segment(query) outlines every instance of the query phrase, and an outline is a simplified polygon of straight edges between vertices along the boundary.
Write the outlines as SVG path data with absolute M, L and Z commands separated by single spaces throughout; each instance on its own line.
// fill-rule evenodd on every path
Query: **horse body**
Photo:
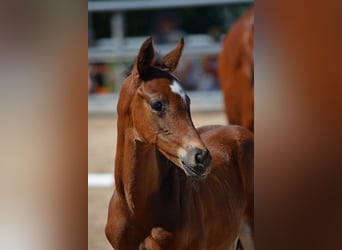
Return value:
M 220 82 L 221 88 L 223 92 L 225 104 L 225 110 L 230 124 L 237 124 L 245 127 L 254 132 L 254 53 L 254 8 L 251 8 L 235 22 L 228 32 L 223 43 L 222 51 L 219 56 L 218 67 L 218 75 Z
M 239 126 L 207 126 L 195 129 L 191 120 L 188 97 L 175 84 L 176 79 L 170 74 L 176 67 L 183 47 L 183 42 L 163 59 L 163 64 L 169 71 L 153 68 L 152 53 L 152 42 L 149 38 L 143 45 L 131 74 L 126 79 L 122 87 L 118 104 L 118 138 L 115 165 L 115 191 L 110 202 L 106 232 L 107 238 L 116 250 L 129 249 L 197 249 L 210 250 L 231 249 L 241 229 L 241 225 L 245 224 L 252 228 L 253 224 L 253 137 L 249 131 Z M 160 101 L 164 106 L 164 110 L 160 109 Z

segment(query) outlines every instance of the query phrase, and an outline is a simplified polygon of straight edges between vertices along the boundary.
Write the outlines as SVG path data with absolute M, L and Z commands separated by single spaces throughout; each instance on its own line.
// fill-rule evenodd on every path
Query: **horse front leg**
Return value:
M 140 250 L 161 250 L 161 248 L 157 241 L 152 238 L 152 236 L 149 236 L 145 238 L 144 242 L 140 244 L 139 249 Z
M 170 247 L 170 242 L 172 238 L 172 234 L 162 228 L 158 227 L 151 229 L 151 235 L 145 238 L 144 242 L 140 244 L 139 249 L 140 250 L 162 250 L 169 249 Z
M 108 218 L 105 230 L 105 234 L 108 240 L 114 249 L 120 250 L 123 249 L 137 249 L 140 243 L 144 238 L 146 234 L 137 229 L 135 225 L 132 221 L 129 221 L 128 209 L 126 205 L 126 202 L 117 195 L 114 194 L 110 202 L 108 214 Z

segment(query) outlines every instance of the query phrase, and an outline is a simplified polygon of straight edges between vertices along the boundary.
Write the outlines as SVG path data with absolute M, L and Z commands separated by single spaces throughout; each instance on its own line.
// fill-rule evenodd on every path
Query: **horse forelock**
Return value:
M 121 110 L 117 112 L 121 113 L 127 113 L 129 107 L 129 103 L 131 102 L 135 92 L 141 84 L 149 84 L 152 80 L 165 79 L 169 80 L 169 87 L 172 93 L 180 97 L 184 103 L 190 103 L 189 99 L 181 85 L 181 84 L 177 77 L 172 73 L 169 70 L 162 62 L 161 58 L 157 57 L 154 61 L 151 66 L 146 69 L 145 72 L 137 77 L 134 76 L 132 71 L 134 64 L 129 67 L 126 71 L 126 77 L 122 86 L 120 93 L 121 105 L 118 105 L 118 109 L 121 108 Z
M 156 53 L 155 58 L 150 66 L 150 69 L 156 69 L 166 73 L 165 75 L 163 74 L 157 74 L 156 73 L 155 78 L 160 78 L 161 76 L 165 76 L 161 78 L 170 78 L 167 76 L 167 72 L 172 78 L 174 78 L 178 81 L 177 77 L 173 74 L 169 72 L 169 68 L 165 65 L 159 53 Z M 123 73 L 124 77 L 128 78 L 131 74 L 133 69 L 134 63 L 133 63 L 126 68 Z M 142 80 L 145 80 L 147 74 L 152 72 L 149 69 L 146 75 L 141 76 Z M 148 78 L 148 80 L 154 79 L 150 77 L 152 76 L 146 78 Z

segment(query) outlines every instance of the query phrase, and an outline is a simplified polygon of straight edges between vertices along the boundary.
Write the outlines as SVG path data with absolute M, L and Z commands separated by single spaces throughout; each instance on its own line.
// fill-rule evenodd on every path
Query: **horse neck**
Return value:
M 132 93 L 129 95 L 124 95 L 120 96 L 118 106 L 118 112 L 117 131 L 118 137 L 115 164 L 115 182 L 116 192 L 124 199 L 125 199 L 131 211 L 133 211 L 137 206 L 141 207 L 146 203 L 150 196 L 158 190 L 160 172 L 157 164 L 155 146 L 140 142 L 136 139 L 136 133 L 133 127 L 133 124 L 130 118 L 130 111 L 127 104 L 132 98 Z

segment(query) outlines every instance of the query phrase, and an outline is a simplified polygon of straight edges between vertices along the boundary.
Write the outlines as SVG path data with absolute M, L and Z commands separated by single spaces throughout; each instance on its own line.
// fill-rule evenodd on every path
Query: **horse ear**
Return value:
M 154 50 L 152 42 L 152 37 L 147 38 L 141 47 L 137 58 L 135 64 L 133 68 L 134 73 L 137 74 L 137 72 L 139 76 L 142 76 L 147 70 L 151 65 L 153 61 L 154 57 Z
M 181 57 L 184 45 L 184 39 L 182 38 L 177 47 L 173 50 L 163 57 L 161 61 L 164 66 L 170 71 L 168 72 L 173 72 L 176 68 L 178 64 L 180 57 Z

